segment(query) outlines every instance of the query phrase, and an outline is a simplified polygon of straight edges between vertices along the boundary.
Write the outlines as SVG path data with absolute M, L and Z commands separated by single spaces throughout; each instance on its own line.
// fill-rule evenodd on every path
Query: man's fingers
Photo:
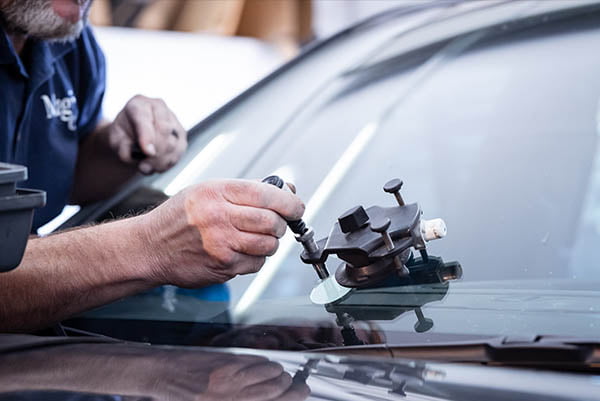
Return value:
M 301 218 L 304 212 L 305 206 L 299 198 L 290 192 L 284 191 L 272 185 L 263 183 L 244 180 L 232 180 L 225 183 L 226 187 L 223 193 L 224 197 L 230 202 L 238 205 L 269 209 L 277 213 L 286 220 L 297 220 Z
M 162 157 L 168 155 L 176 150 L 179 137 L 173 136 L 172 132 L 175 126 L 174 117 L 162 99 L 152 99 L 150 103 L 152 108 L 154 126 L 156 133 L 157 156 Z
M 237 371 L 235 375 L 237 382 L 240 387 L 247 387 L 279 378 L 284 372 L 283 368 L 280 364 L 269 361 L 265 361 L 254 364 L 248 365 Z
M 145 160 L 141 162 L 140 162 L 138 166 L 138 168 L 143 174 L 148 175 L 154 173 L 154 168 L 152 164 L 149 161 Z
M 232 386 L 231 377 L 237 377 L 239 371 L 243 371 L 247 366 L 258 365 L 264 363 L 268 363 L 268 359 L 261 357 L 257 357 L 250 359 L 245 356 L 238 356 L 234 356 L 232 361 L 226 363 L 222 366 L 216 368 L 210 373 L 209 380 L 209 390 L 218 393 L 226 393 L 232 391 Z M 235 381 L 238 385 L 239 381 Z M 252 385 L 255 381 L 251 381 Z
M 244 255 L 240 260 L 240 262 L 236 264 L 234 269 L 235 275 L 241 275 L 257 273 L 261 269 L 264 264 L 266 260 L 265 256 L 252 256 Z
M 154 116 L 152 106 L 144 97 L 136 96 L 126 105 L 125 112 L 133 129 L 135 137 L 142 150 L 147 156 L 152 157 L 157 154 L 157 150 L 155 142 L 156 138 L 154 126 Z
M 235 236 L 235 239 L 231 240 L 231 246 L 233 250 L 244 255 L 257 256 L 272 256 L 278 248 L 279 242 L 277 238 L 273 236 L 264 234 L 250 233 L 242 231 L 238 231 Z
M 250 181 L 234 180 L 204 182 L 187 188 L 148 214 L 156 217 L 149 221 L 159 225 L 163 229 L 159 230 L 152 228 L 152 232 L 164 232 L 163 237 L 169 239 L 168 249 L 178 249 L 176 260 L 169 259 L 168 263 L 160 261 L 158 268 L 161 274 L 156 281 L 160 283 L 168 283 L 181 286 L 198 286 L 205 283 L 214 283 L 227 281 L 237 275 L 255 273 L 264 265 L 266 257 L 274 255 L 279 246 L 278 237 L 282 237 L 287 225 L 285 218 L 298 219 L 304 211 L 304 206 L 297 196 L 270 185 Z M 204 265 L 205 269 L 185 269 L 192 263 Z M 183 229 L 176 225 L 181 223 L 185 225 Z
M 221 395 L 223 399 L 236 398 L 250 401 L 259 400 L 305 400 L 310 394 L 310 390 L 304 381 L 294 381 L 290 374 L 284 371 L 283 367 L 278 363 L 265 360 L 250 363 L 237 360 L 216 369 L 210 374 L 208 388 L 210 393 Z M 232 376 L 235 380 L 231 381 Z
M 292 384 L 292 378 L 287 372 L 283 372 L 277 377 L 248 387 L 243 390 L 244 399 L 249 401 L 256 400 L 270 400 L 274 398 L 278 398 L 288 390 Z
M 134 163 L 139 162 L 138 169 L 145 174 L 165 171 L 173 166 L 181 157 L 187 147 L 187 134 L 176 117 L 162 99 L 154 99 L 139 95 L 131 99 L 117 117 L 111 127 L 109 134 L 111 148 L 117 152 L 121 160 L 127 163 Z
M 272 210 L 246 206 L 240 206 L 236 205 L 232 208 L 231 217 L 231 222 L 234 227 L 239 230 L 251 233 L 256 233 L 269 235 L 280 238 L 284 235 L 287 227 L 285 220 L 282 217 Z
M 154 142 L 156 153 L 153 157 L 149 157 L 139 168 L 152 168 L 152 171 L 162 172 L 167 170 L 177 163 L 187 147 L 187 134 L 175 116 L 162 99 L 147 99 L 152 111 L 153 116 Z
M 227 380 L 232 377 L 236 376 L 238 372 L 249 366 L 270 362 L 267 359 L 261 356 L 249 355 L 235 355 L 231 356 L 227 355 L 232 360 L 225 363 L 225 364 L 214 369 L 210 375 L 212 380 L 213 379 L 218 382 L 222 380 Z M 231 385 L 228 381 L 227 386 Z
M 120 160 L 126 163 L 132 163 L 133 161 L 132 157 L 131 150 L 133 146 L 133 142 L 131 138 L 127 136 L 123 128 L 119 127 L 115 127 L 114 132 L 109 138 L 111 147 L 117 150 L 117 153 Z

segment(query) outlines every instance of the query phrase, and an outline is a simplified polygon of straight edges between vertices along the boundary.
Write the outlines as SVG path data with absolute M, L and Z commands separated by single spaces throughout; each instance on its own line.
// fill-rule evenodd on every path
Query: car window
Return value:
M 386 73 L 370 81 L 367 72 L 342 77 L 289 128 L 249 172 L 248 177 L 283 168 L 294 177 L 301 194 L 308 194 L 308 214 L 317 232 L 325 236 L 339 214 L 354 205 L 393 204 L 393 199 L 379 188 L 388 179 L 399 175 L 405 182 L 405 197 L 420 203 L 427 216 L 445 218 L 449 228 L 449 237 L 431 245 L 433 250 L 452 259 L 459 259 L 466 271 L 464 280 L 495 280 L 544 278 L 597 279 L 599 273 L 589 268 L 597 264 L 598 251 L 592 246 L 584 247 L 580 242 L 595 243 L 599 239 L 596 230 L 590 230 L 598 184 L 594 180 L 597 167 L 598 105 L 600 95 L 599 56 L 593 49 L 600 34 L 595 28 L 598 17 L 577 20 L 577 29 L 573 29 L 574 21 L 526 30 L 496 38 L 481 38 L 459 55 L 443 52 L 454 51 L 460 40 L 467 46 L 472 38 L 462 38 L 447 46 L 417 68 L 404 73 L 401 59 L 396 74 L 393 65 L 386 66 Z M 269 291 L 278 296 L 306 291 L 305 287 L 284 273 L 297 266 L 297 246 L 293 247 L 291 258 L 280 265 L 281 273 Z M 357 81 L 367 81 L 358 88 L 352 88 Z M 564 49 L 559 58 L 556 53 L 557 48 Z
M 321 238 L 327 235 L 340 213 L 356 205 L 394 205 L 394 199 L 380 189 L 386 181 L 397 176 L 404 180 L 404 199 L 420 203 L 426 218 L 442 217 L 448 225 L 448 237 L 429 246 L 430 254 L 461 262 L 464 273 L 462 281 L 450 284 L 449 293 L 423 310 L 437 322 L 430 334 L 566 334 L 594 335 L 600 322 L 594 308 L 598 296 L 594 283 L 600 279 L 599 220 L 600 170 L 598 146 L 600 83 L 600 55 L 596 48 L 600 38 L 600 13 L 586 12 L 562 18 L 541 18 L 535 23 L 513 29 L 475 30 L 438 45 L 375 61 L 367 59 L 381 44 L 404 40 L 400 28 L 379 27 L 362 39 L 351 37 L 346 44 L 355 53 L 328 69 L 323 63 L 316 87 L 299 97 L 290 93 L 303 66 L 290 70 L 290 88 L 278 85 L 256 92 L 256 104 L 232 111 L 191 144 L 182 169 L 155 179 L 153 186 L 170 194 L 200 179 L 222 176 L 256 179 L 275 173 L 294 182 L 307 205 L 306 219 Z M 299 260 L 300 247 L 289 234 L 259 274 L 235 278 L 228 285 L 230 297 L 212 316 L 229 313 L 234 321 L 256 324 L 282 319 L 336 322 L 336 317 L 308 300 L 308 294 L 317 281 L 313 270 Z M 154 301 L 143 308 L 145 319 L 210 322 L 196 299 L 190 312 L 169 314 L 165 292 L 152 294 Z M 377 323 L 386 333 L 413 331 L 414 315 L 404 314 L 400 317 Z M 94 312 L 96 317 L 118 317 L 126 308 L 121 305 Z M 181 306 L 193 297 L 170 289 Z M 333 273 L 340 262 L 330 258 L 327 265 Z M 132 308 L 126 316 L 134 316 L 140 309 Z

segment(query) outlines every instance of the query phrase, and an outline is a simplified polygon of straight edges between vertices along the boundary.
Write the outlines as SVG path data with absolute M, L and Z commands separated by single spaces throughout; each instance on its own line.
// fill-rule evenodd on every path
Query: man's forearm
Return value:
M 150 288 L 159 283 L 153 282 L 146 235 L 139 218 L 133 218 L 110 223 L 76 230 L 30 241 L 21 265 L 16 269 L 7 273 L 0 273 L 0 331 L 27 331 L 44 327 L 80 312 Z
M 136 174 L 137 170 L 136 166 L 123 163 L 109 146 L 107 132 L 109 123 L 102 123 L 80 144 L 71 199 L 71 203 L 84 204 L 102 200 L 116 193 L 121 186 Z
M 148 213 L 136 217 L 31 240 L 28 245 L 21 265 L 13 271 L 0 274 L 0 331 L 26 331 L 47 326 L 78 313 L 163 284 L 170 284 L 190 289 L 224 282 L 238 275 L 257 272 L 264 263 L 266 257 L 275 254 L 279 239 L 286 232 L 286 220 L 299 220 L 304 212 L 304 205 L 295 195 L 264 183 L 242 180 L 222 180 L 203 183 L 185 189 Z

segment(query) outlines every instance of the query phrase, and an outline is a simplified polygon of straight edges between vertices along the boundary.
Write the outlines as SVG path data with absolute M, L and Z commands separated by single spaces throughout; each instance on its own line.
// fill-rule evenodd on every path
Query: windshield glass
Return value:
M 600 166 L 598 145 L 600 84 L 600 56 L 596 45 L 600 39 L 600 14 L 591 10 L 545 13 L 534 8 L 508 4 L 497 13 L 497 22 L 486 16 L 494 10 L 465 11 L 429 10 L 416 16 L 399 18 L 351 35 L 318 51 L 249 97 L 256 102 L 231 110 L 195 137 L 180 167 L 155 179 L 150 185 L 171 195 L 187 185 L 212 177 L 260 178 L 275 173 L 295 183 L 307 206 L 305 220 L 314 227 L 317 238 L 326 237 L 340 214 L 353 206 L 394 206 L 394 197 L 382 191 L 383 184 L 396 176 L 404 181 L 403 195 L 407 203 L 418 202 L 426 218 L 443 217 L 448 227 L 448 237 L 428 245 L 429 254 L 462 264 L 463 278 L 433 291 L 438 295 L 422 303 L 413 300 L 420 287 L 398 290 L 393 299 L 399 304 L 388 315 L 363 313 L 357 320 L 365 321 L 363 341 L 393 342 L 414 331 L 416 305 L 435 324 L 421 336 L 544 334 L 592 336 L 597 333 L 600 271 Z M 310 302 L 308 295 L 318 280 L 311 268 L 300 261 L 301 247 L 288 232 L 278 251 L 257 275 L 238 277 L 227 284 L 228 296 L 211 302 L 188 291 L 167 287 L 88 313 L 90 318 L 206 323 L 211 327 L 239 322 L 251 325 L 327 327 L 343 326 L 338 315 Z M 406 35 L 423 37 L 422 45 L 401 52 Z M 425 40 L 432 23 L 438 31 L 448 24 L 448 36 Z M 342 262 L 330 257 L 326 265 L 333 273 Z M 297 82 L 310 80 L 314 69 L 321 73 L 302 89 Z M 478 28 L 454 33 L 453 27 L 471 25 Z

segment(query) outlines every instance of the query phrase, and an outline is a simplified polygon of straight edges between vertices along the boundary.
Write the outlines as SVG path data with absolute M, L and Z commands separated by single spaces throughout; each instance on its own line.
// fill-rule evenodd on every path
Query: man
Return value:
M 100 122 L 100 105 L 104 88 L 104 61 L 91 32 L 84 23 L 91 2 L 86 0 L 0 0 L 1 27 L 0 40 L 0 160 L 28 165 L 31 179 L 26 184 L 48 191 L 48 206 L 34 219 L 37 227 L 57 214 L 69 198 L 80 204 L 107 196 L 138 170 L 146 174 L 167 169 L 178 160 L 186 145 L 185 133 L 177 120 L 162 101 L 140 97 L 133 98 L 112 124 Z M 31 240 L 20 267 L 11 272 L 0 275 L 0 331 L 24 331 L 46 326 L 87 309 L 164 284 L 193 288 L 224 282 L 234 276 L 258 271 L 266 257 L 273 254 L 286 227 L 285 220 L 300 219 L 304 209 L 302 202 L 295 196 L 269 185 L 256 182 L 232 180 L 203 183 L 183 191 L 147 215 Z M 135 161 L 130 155 L 136 142 L 147 157 L 141 162 Z
M 60 0 L 0 0 L 0 81 L 2 89 L 0 93 L 0 160 L 28 166 L 30 179 L 24 185 L 45 190 L 47 194 L 47 206 L 36 212 L 33 229 L 37 228 L 57 215 L 68 201 L 83 204 L 104 198 L 113 193 L 138 170 L 145 174 L 166 170 L 179 160 L 187 145 L 186 132 L 162 100 L 137 96 L 130 100 L 112 124 L 101 121 L 101 106 L 105 85 L 105 67 L 103 55 L 85 21 L 92 1 Z M 132 158 L 132 149 L 138 144 L 146 157 L 142 161 Z

